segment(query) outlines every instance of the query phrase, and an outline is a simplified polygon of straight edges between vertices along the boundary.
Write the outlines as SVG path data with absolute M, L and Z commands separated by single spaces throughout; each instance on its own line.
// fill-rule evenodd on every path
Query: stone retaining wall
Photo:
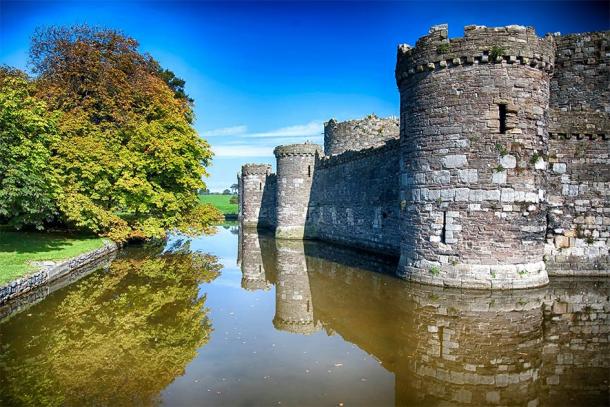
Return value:
M 118 250 L 118 246 L 112 242 L 106 242 L 103 247 L 60 262 L 36 272 L 34 274 L 20 278 L 0 287 L 0 304 L 3 304 L 10 300 L 29 292 L 34 289 L 61 278 L 73 272 L 82 267 Z

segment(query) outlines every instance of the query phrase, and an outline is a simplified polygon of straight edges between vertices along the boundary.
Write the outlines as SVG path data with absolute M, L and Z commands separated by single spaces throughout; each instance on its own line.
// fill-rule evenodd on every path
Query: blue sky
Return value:
M 0 0 L 0 63 L 26 69 L 29 41 L 36 27 L 82 23 L 115 28 L 139 40 L 142 51 L 150 53 L 164 66 L 186 80 L 187 92 L 195 99 L 196 127 L 201 136 L 209 141 L 216 155 L 207 182 L 211 190 L 221 190 L 233 184 L 241 164 L 248 162 L 273 162 L 272 150 L 275 145 L 306 141 L 322 142 L 323 122 L 333 117 L 342 120 L 360 117 L 373 112 L 380 116 L 399 115 L 398 94 L 393 75 L 397 43 L 412 44 L 434 24 L 448 23 L 450 37 L 462 36 L 464 26 L 470 24 L 501 26 L 510 24 L 533 25 L 540 36 L 550 31 L 566 33 L 610 29 L 610 5 L 609 1 L 587 2 L 548 1 L 542 2 L 377 2 L 337 3 L 323 2 L 305 3 L 289 2 L 249 3 L 227 2 L 134 2 L 118 1 L 96 2 L 12 2 Z

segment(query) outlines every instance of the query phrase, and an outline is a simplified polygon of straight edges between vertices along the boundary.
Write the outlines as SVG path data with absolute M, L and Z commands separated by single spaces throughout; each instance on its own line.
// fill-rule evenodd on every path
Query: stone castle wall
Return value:
M 323 240 L 366 249 L 388 255 L 398 257 L 399 251 L 398 171 L 399 167 L 398 140 L 392 140 L 380 147 L 367 149 L 356 152 L 352 151 L 336 156 L 324 157 L 317 161 L 307 218 L 307 235 Z
M 401 167 L 402 232 L 400 273 L 407 278 L 432 284 L 486 288 L 517 288 L 543 285 L 549 282 L 542 262 L 546 224 L 546 207 L 544 201 L 545 171 L 541 161 L 546 151 L 548 138 L 545 113 L 549 98 L 549 70 L 553 64 L 552 38 L 539 39 L 530 28 L 512 26 L 499 29 L 467 27 L 464 38 L 447 41 L 447 27 L 437 27 L 427 36 L 419 40 L 415 49 L 399 48 L 396 77 L 401 97 Z M 448 44 L 449 52 L 439 55 L 438 48 Z M 431 65 L 425 70 L 420 70 L 424 63 Z
M 383 146 L 387 141 L 399 138 L 399 119 L 395 117 L 385 118 L 380 118 L 372 114 L 360 120 L 352 120 L 341 122 L 332 119 L 325 123 L 324 128 L 324 152 L 326 156 L 341 154 L 346 151 L 357 151 L 370 148 Z
M 549 209 L 546 254 L 549 266 L 549 273 L 556 274 L 576 273 L 581 274 L 592 273 L 597 274 L 609 272 L 610 210 L 610 53 L 610 32 L 566 35 L 555 37 L 557 46 L 555 70 L 550 84 L 551 94 L 549 116 L 549 178 L 548 195 Z
M 448 39 L 447 26 L 436 26 L 413 47 L 399 46 L 395 76 L 400 94 L 400 126 L 396 118 L 379 118 L 374 115 L 346 122 L 328 121 L 325 125 L 324 155 L 320 146 L 305 144 L 278 147 L 275 152 L 278 170 L 277 181 L 267 172 L 264 185 L 269 185 L 266 202 L 242 173 L 242 219 L 252 218 L 258 204 L 258 225 L 276 229 L 276 237 L 320 239 L 401 258 L 397 274 L 420 282 L 455 287 L 506 289 L 533 287 L 548 284 L 548 273 L 607 274 L 610 231 L 610 167 L 608 134 L 610 126 L 609 32 L 537 37 L 533 28 L 517 26 L 497 27 L 466 26 L 463 38 Z M 260 187 L 263 183 L 257 178 L 250 182 Z

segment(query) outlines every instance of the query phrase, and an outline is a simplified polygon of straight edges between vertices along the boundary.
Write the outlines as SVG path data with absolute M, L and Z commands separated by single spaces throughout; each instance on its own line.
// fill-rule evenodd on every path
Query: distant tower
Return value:
M 310 334 L 318 330 L 314 320 L 312 298 L 304 248 L 304 242 L 300 240 L 281 240 L 276 240 L 277 254 L 276 266 L 277 270 L 276 295 L 276 311 L 273 323 L 277 329 L 294 333 Z
M 305 235 L 305 230 L 308 207 L 315 167 L 316 157 L 322 153 L 321 146 L 314 144 L 304 143 L 276 147 L 274 153 L 277 159 L 277 184 L 276 237 L 288 239 L 304 239 Z
M 362 119 L 339 122 L 334 119 L 330 120 L 324 124 L 324 152 L 326 156 L 336 155 L 348 151 L 358 151 L 364 149 L 383 146 L 387 141 L 399 138 L 399 121 L 398 117 L 379 118 L 375 114 L 371 114 Z
M 242 170 L 240 186 L 240 199 L 241 219 L 245 227 L 261 227 L 272 228 L 274 224 L 275 214 L 275 177 L 271 172 L 271 165 L 267 164 L 247 164 L 242 166 Z
M 531 27 L 511 26 L 495 28 L 466 26 L 464 38 L 448 39 L 446 25 L 431 27 L 429 34 L 418 40 L 415 49 L 402 44 L 398 50 L 396 77 L 400 95 L 401 131 L 401 258 L 398 273 L 406 278 L 430 284 L 469 288 L 511 289 L 540 286 L 549 283 L 543 260 L 546 221 L 545 180 L 547 141 L 547 110 L 549 102 L 549 82 L 554 60 L 554 43 L 552 37 L 539 38 Z

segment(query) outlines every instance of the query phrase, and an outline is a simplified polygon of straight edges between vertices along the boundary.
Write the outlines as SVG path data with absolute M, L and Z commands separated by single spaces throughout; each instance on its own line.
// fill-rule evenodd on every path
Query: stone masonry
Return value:
M 512 289 L 547 285 L 549 274 L 609 275 L 610 197 L 610 47 L 610 32 L 538 36 L 532 27 L 512 26 L 493 28 L 481 26 L 465 26 L 464 37 L 449 39 L 447 25 L 434 26 L 414 47 L 399 45 L 395 75 L 400 97 L 400 119 L 372 116 L 340 123 L 332 118 L 324 127 L 324 149 L 311 143 L 276 147 L 277 183 L 265 181 L 272 177 L 267 166 L 257 179 L 245 177 L 254 167 L 243 167 L 240 182 L 240 216 L 244 224 L 275 229 L 277 238 L 324 240 L 400 258 L 397 274 L 407 279 L 434 285 L 487 289 Z

